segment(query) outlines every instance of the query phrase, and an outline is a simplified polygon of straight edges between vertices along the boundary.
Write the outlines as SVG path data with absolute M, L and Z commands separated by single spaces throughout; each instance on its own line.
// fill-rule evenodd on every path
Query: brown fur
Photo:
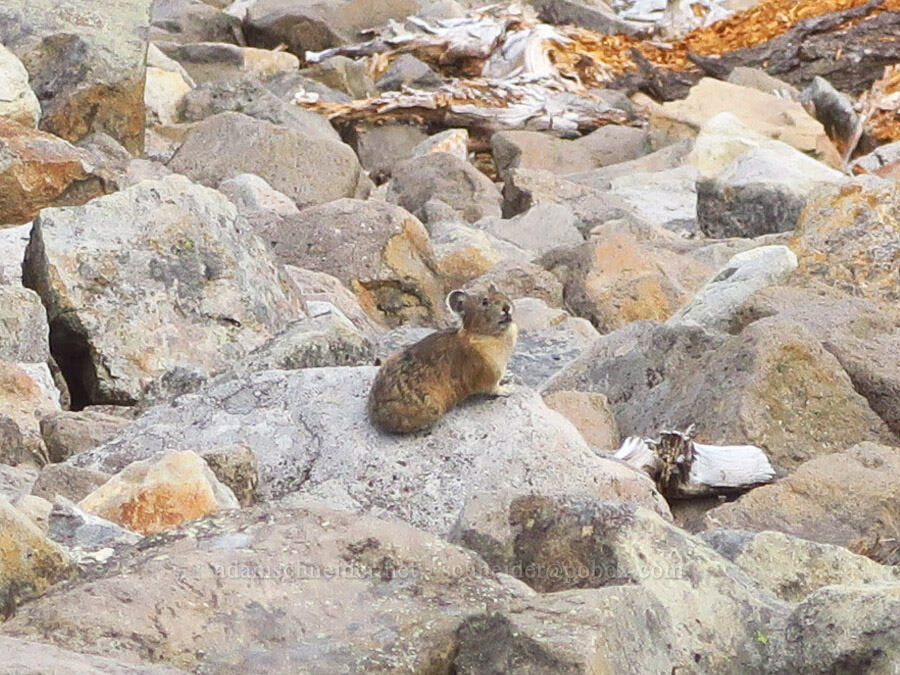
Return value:
M 474 394 L 496 392 L 517 337 L 517 328 L 511 317 L 511 303 L 508 297 L 492 289 L 486 295 L 477 295 L 455 291 L 448 296 L 448 305 L 462 317 L 462 327 L 434 333 L 389 358 L 382 366 L 375 379 L 368 400 L 368 415 L 373 424 L 384 431 L 395 433 L 408 433 L 428 428 L 459 402 Z

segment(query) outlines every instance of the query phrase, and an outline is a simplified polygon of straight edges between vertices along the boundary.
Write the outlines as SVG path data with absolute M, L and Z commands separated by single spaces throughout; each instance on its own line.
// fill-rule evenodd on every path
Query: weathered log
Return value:
M 732 69 L 738 66 L 761 67 L 771 74 L 799 87 L 807 87 L 817 75 L 825 77 L 837 90 L 857 95 L 869 88 L 880 76 L 885 66 L 895 63 L 900 52 L 900 11 L 879 11 L 884 0 L 873 0 L 864 5 L 803 20 L 783 34 L 757 46 L 724 54 L 718 59 L 723 66 Z
M 661 430 L 659 439 L 627 438 L 614 456 L 651 476 L 664 496 L 669 499 L 681 499 L 726 494 L 733 494 L 773 480 L 775 473 L 764 452 L 758 447 L 749 445 L 729 446 L 719 446 L 695 443 L 692 438 L 693 427 L 684 432 Z
M 321 102 L 301 90 L 295 98 L 295 103 L 318 112 L 338 124 L 348 124 L 363 120 L 370 122 L 384 120 L 438 123 L 447 127 L 469 128 L 473 133 L 489 133 L 511 129 L 527 129 L 547 132 L 563 137 L 575 137 L 610 123 L 625 124 L 630 121 L 627 112 L 611 107 L 598 96 L 588 92 L 578 95 L 571 93 L 557 80 L 532 76 L 520 75 L 502 80 L 476 79 L 451 82 L 433 91 L 425 91 L 406 88 L 400 92 L 387 92 L 375 97 L 342 103 Z
M 469 16 L 430 23 L 411 16 L 404 24 L 392 22 L 368 42 L 307 54 L 308 61 L 315 62 L 334 55 L 367 56 L 372 73 L 377 76 L 399 53 L 410 53 L 432 64 L 442 75 L 455 78 L 435 93 L 410 90 L 328 107 L 301 91 L 296 101 L 328 116 L 339 125 L 386 120 L 468 127 L 476 137 L 506 129 L 548 130 L 564 137 L 585 133 L 607 123 L 623 123 L 621 112 L 606 110 L 589 96 L 592 87 L 605 86 L 631 93 L 642 91 L 661 101 L 683 98 L 704 74 L 723 79 L 737 66 L 757 67 L 803 88 L 821 74 L 838 90 L 857 94 L 869 88 L 887 64 L 895 63 L 900 49 L 900 0 L 821 0 L 798 0 L 794 6 L 771 0 L 667 44 L 626 35 L 601 35 L 579 27 L 561 27 L 542 24 L 533 12 L 499 5 L 471 12 Z M 861 126 L 840 135 L 846 158 L 867 151 L 866 129 Z M 877 115 L 878 139 L 893 138 L 887 113 Z
M 377 54 L 389 57 L 403 53 L 409 53 L 444 70 L 453 69 L 459 73 L 467 73 L 474 76 L 481 75 L 484 64 L 497 52 L 506 52 L 505 45 L 511 40 L 518 40 L 539 25 L 534 18 L 508 12 L 488 13 L 477 12 L 470 16 L 431 23 L 414 16 L 406 19 L 414 28 L 410 30 L 393 21 L 372 40 L 357 44 L 344 45 L 319 52 L 308 51 L 305 56 L 307 63 L 317 63 L 337 55 L 355 58 Z M 541 39 L 566 40 L 565 35 L 544 24 L 541 28 Z
M 630 50 L 633 59 L 637 66 L 640 76 L 636 81 L 637 90 L 647 94 L 658 100 L 673 100 L 685 98 L 688 94 L 690 89 L 700 78 L 698 74 L 688 71 L 680 71 L 664 69 L 653 64 L 635 47 Z

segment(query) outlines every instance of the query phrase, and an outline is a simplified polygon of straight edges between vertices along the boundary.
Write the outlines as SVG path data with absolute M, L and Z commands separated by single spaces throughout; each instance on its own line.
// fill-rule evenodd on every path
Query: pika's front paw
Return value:
M 510 384 L 508 380 L 505 381 L 501 380 L 488 395 L 493 398 L 494 398 L 511 396 L 514 392 L 514 386 Z

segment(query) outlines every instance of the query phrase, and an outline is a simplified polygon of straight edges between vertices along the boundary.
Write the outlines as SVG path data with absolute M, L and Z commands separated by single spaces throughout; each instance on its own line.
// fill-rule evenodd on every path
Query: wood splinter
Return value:
M 725 494 L 733 494 L 774 480 L 775 472 L 762 449 L 752 445 L 722 446 L 700 444 L 693 441 L 695 429 L 693 424 L 686 431 L 662 430 L 658 439 L 646 439 L 634 436 L 626 438 L 614 457 L 651 476 L 662 494 L 668 499 L 682 499 Z

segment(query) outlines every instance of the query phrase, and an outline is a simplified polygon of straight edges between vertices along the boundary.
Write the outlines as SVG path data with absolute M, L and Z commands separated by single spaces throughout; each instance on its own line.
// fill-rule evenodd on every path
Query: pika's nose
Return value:
M 503 311 L 505 315 L 510 316 L 511 314 L 511 307 L 509 304 L 505 304 L 502 308 Z

